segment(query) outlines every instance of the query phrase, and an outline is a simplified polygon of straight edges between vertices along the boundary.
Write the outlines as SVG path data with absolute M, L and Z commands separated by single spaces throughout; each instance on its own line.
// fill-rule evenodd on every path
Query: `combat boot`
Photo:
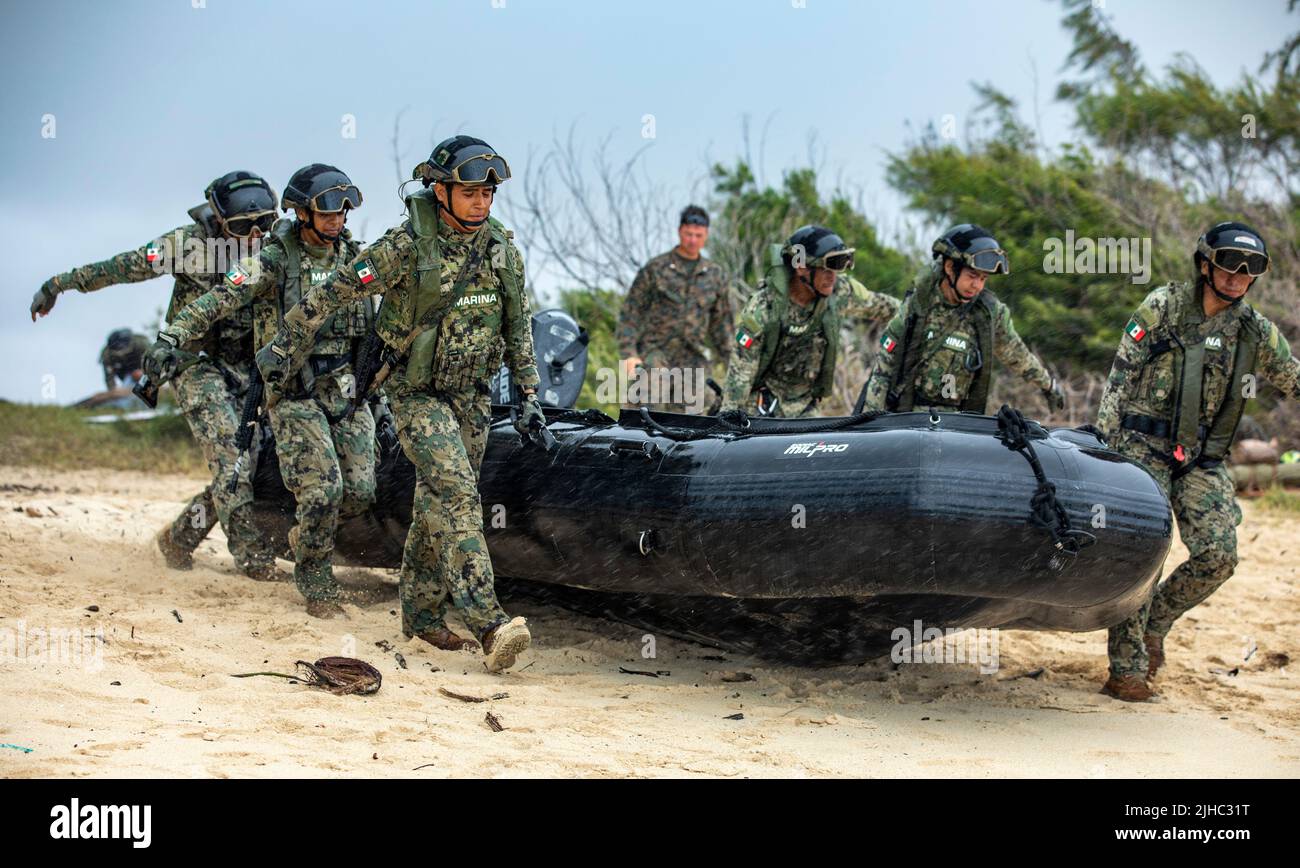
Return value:
M 1148 679 L 1153 678 L 1161 667 L 1165 664 L 1166 657 L 1163 647 L 1164 637 L 1147 631 L 1144 635 L 1144 642 L 1149 660 L 1147 674 Z
M 1144 677 L 1137 674 L 1122 676 L 1111 675 L 1102 688 L 1100 692 L 1120 700 L 1128 702 L 1144 702 L 1150 700 L 1156 696 Z
M 440 625 L 417 632 L 403 631 L 408 638 L 417 638 L 428 643 L 442 650 L 455 651 L 478 648 L 478 644 L 475 640 L 463 637 L 452 631 L 444 625 Z
M 499 672 L 508 669 L 514 665 L 518 656 L 528 648 L 531 642 L 531 635 L 526 625 L 526 620 L 522 617 L 516 617 L 508 622 L 494 626 L 483 634 L 482 645 L 485 656 L 485 665 L 490 672 Z
M 166 566 L 171 569 L 187 571 L 193 569 L 193 552 L 183 547 L 174 540 L 170 525 L 163 528 L 156 538 L 157 545 L 164 558 Z
M 256 581 L 271 582 L 288 582 L 294 580 L 291 575 L 277 566 L 274 561 L 263 563 L 251 563 L 245 566 L 243 571 L 246 576 Z
M 306 603 L 306 613 L 312 617 L 321 619 L 348 618 L 345 610 L 337 602 L 329 600 L 309 599 Z

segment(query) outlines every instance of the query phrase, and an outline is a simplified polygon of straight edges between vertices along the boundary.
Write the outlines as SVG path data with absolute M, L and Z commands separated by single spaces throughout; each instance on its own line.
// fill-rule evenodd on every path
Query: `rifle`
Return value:
M 237 488 L 245 459 L 250 451 L 260 412 L 265 390 L 261 373 L 256 365 L 252 365 L 248 387 L 242 409 L 239 429 L 237 433 L 235 443 L 238 453 L 232 476 L 227 484 L 227 491 L 233 493 Z
M 203 353 L 193 353 L 177 350 L 176 355 L 180 360 L 169 378 L 155 382 L 146 374 L 135 385 L 132 389 L 132 393 L 152 409 L 156 408 L 160 390 L 163 385 L 175 379 L 187 369 L 200 362 L 206 360 L 207 356 Z

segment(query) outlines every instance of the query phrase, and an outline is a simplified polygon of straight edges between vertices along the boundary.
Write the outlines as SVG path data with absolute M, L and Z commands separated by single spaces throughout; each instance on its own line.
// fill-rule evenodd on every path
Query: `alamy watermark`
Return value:
M 1063 239 L 1058 237 L 1047 237 L 1042 244 L 1045 252 L 1043 271 L 1049 274 L 1132 274 L 1131 283 L 1145 285 L 1150 281 L 1152 264 L 1152 238 L 1100 238 L 1076 237 L 1074 230 L 1067 230 Z
M 91 632 L 85 628 L 29 627 L 26 621 L 19 619 L 14 627 L 0 627 L 0 663 L 24 663 L 28 665 L 65 665 L 79 667 L 90 674 L 103 670 L 103 649 L 106 641 L 103 625 L 96 625 Z
M 978 665 L 980 673 L 987 675 L 995 673 L 999 670 L 999 630 L 986 628 L 968 629 L 927 627 L 917 618 L 910 627 L 899 627 L 892 630 L 891 637 L 895 643 L 891 651 L 891 660 L 895 663 L 970 663 Z
M 660 404 L 674 404 L 686 406 L 687 411 L 698 415 L 704 413 L 707 393 L 711 391 L 707 383 L 708 372 L 703 368 L 650 368 L 639 366 L 635 369 L 635 375 L 630 377 L 624 366 L 617 369 L 603 367 L 597 370 L 596 400 L 601 403 L 637 406 Z

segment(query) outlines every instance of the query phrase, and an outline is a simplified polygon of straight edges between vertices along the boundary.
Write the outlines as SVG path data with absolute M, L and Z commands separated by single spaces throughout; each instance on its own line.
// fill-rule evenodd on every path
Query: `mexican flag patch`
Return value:
M 152 263 L 158 260 L 161 255 L 161 249 L 158 245 L 150 243 L 146 249 L 146 260 L 148 263 Z
M 743 349 L 749 349 L 753 344 L 754 340 L 753 336 L 743 329 L 742 329 L 737 332 L 737 341 L 739 346 Z
M 355 270 L 358 278 L 362 284 L 367 284 L 376 279 L 377 275 L 376 269 L 370 259 L 368 258 L 355 264 Z
M 1145 337 L 1147 333 L 1146 329 L 1135 319 L 1131 320 L 1126 329 L 1126 333 L 1136 342 L 1140 342 Z
M 227 281 L 233 286 L 237 287 L 241 285 L 248 279 L 249 275 L 240 266 L 235 266 L 229 271 L 225 275 Z
M 892 353 L 897 346 L 897 342 L 890 336 L 886 334 L 882 336 L 880 343 L 883 350 L 887 353 Z

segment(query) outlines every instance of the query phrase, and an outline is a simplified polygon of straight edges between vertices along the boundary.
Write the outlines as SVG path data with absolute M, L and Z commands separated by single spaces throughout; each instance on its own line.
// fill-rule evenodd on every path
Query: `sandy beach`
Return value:
M 1097 694 L 1106 670 L 1105 634 L 1000 632 L 998 672 L 983 675 L 973 664 L 875 664 L 815 669 L 787 667 L 660 636 L 654 660 L 642 656 L 644 630 L 536 604 L 515 607 L 529 619 L 536 641 L 514 672 L 487 674 L 478 654 L 439 651 L 400 633 L 394 572 L 342 568 L 338 574 L 349 587 L 348 620 L 318 621 L 307 616 L 293 584 L 254 582 L 235 572 L 219 529 L 200 547 L 192 572 L 168 571 L 152 539 L 204 480 L 91 469 L 77 473 L 0 465 L 0 775 L 8 777 L 493 777 L 504 776 L 685 777 L 862 776 L 953 777 L 1300 776 L 1300 520 L 1244 504 L 1239 573 L 1173 629 L 1158 704 L 1126 705 Z M 294 663 L 330 655 L 359 656 L 383 672 L 383 687 L 373 697 L 335 696 L 275 677 L 232 678 L 232 673 L 293 671 Z M 438 689 L 475 697 L 507 696 L 475 704 L 448 697 Z M 1186 556 L 1177 544 L 1166 568 Z M 488 727 L 489 711 L 504 729 Z

